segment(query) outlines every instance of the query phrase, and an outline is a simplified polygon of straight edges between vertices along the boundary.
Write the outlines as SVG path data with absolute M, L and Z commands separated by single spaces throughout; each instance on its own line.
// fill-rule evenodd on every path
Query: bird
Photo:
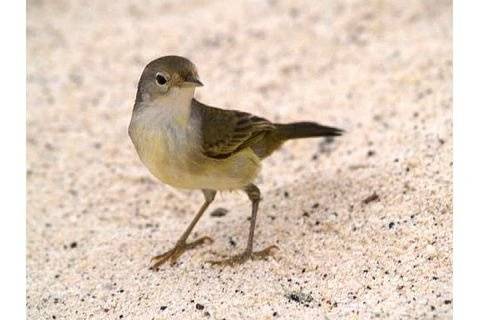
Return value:
M 197 223 L 214 199 L 218 192 L 241 190 L 247 195 L 251 203 L 251 218 L 246 248 L 240 253 L 223 259 L 207 261 L 213 264 L 235 266 L 250 260 L 264 259 L 273 254 L 278 248 L 275 244 L 258 251 L 254 251 L 254 235 L 261 194 L 255 180 L 261 169 L 261 161 L 277 150 L 288 140 L 304 138 L 341 136 L 344 131 L 338 128 L 323 125 L 313 122 L 274 123 L 262 117 L 238 110 L 229 110 L 206 105 L 195 98 L 195 90 L 203 85 L 199 78 L 196 65 L 185 57 L 171 55 L 158 58 L 147 64 L 139 79 L 135 101 L 129 126 L 128 133 L 140 159 L 153 176 L 165 184 L 178 189 L 201 190 L 204 196 L 204 202 L 184 232 L 171 249 L 152 258 L 150 263 L 155 270 L 168 261 L 173 266 L 183 253 L 205 243 L 214 242 L 208 235 L 187 243 L 189 236 Z

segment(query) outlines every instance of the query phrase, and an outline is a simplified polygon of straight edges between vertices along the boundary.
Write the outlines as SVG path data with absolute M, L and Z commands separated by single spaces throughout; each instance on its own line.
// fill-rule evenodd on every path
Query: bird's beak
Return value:
M 183 83 L 182 86 L 187 87 L 199 87 L 203 86 L 203 84 L 199 79 L 192 75 L 191 75 L 187 77 Z

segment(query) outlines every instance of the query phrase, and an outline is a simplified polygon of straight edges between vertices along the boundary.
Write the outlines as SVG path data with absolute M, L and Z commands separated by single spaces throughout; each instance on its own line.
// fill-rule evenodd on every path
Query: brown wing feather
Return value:
M 200 117 L 202 129 L 202 145 L 204 154 L 210 157 L 220 159 L 228 158 L 233 154 L 241 150 L 250 146 L 263 138 L 266 133 L 275 129 L 275 125 L 265 119 L 252 115 L 248 113 L 234 110 L 225 110 L 212 107 L 203 104 L 194 99 L 192 102 L 192 116 Z

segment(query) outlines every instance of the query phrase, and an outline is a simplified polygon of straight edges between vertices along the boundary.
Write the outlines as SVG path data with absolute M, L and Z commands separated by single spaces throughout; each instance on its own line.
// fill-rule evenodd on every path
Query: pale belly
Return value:
M 260 169 L 260 160 L 252 150 L 248 148 L 226 159 L 213 159 L 202 154 L 196 136 L 178 126 L 164 126 L 159 130 L 157 126 L 153 129 L 143 126 L 139 126 L 132 121 L 129 132 L 140 159 L 153 175 L 163 182 L 176 188 L 193 189 L 232 190 L 243 188 L 255 179 Z

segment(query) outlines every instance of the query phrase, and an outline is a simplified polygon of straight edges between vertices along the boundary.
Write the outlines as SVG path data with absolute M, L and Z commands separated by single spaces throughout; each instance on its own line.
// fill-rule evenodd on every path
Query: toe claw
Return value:
M 279 247 L 275 245 L 272 245 L 258 252 L 255 252 L 254 255 L 263 257 L 266 256 L 274 254 L 271 252 L 274 251 L 279 250 Z
M 244 252 L 238 255 L 233 256 L 229 258 L 221 260 L 209 260 L 206 262 L 215 265 L 222 265 L 233 266 L 237 264 L 242 264 L 248 260 L 254 260 L 263 259 L 268 256 L 273 255 L 272 250 L 279 250 L 278 246 L 272 245 L 262 250 L 255 252 Z
M 181 242 L 176 244 L 174 248 L 162 254 L 155 256 L 151 259 L 150 264 L 154 263 L 151 269 L 158 271 L 158 268 L 169 260 L 172 267 L 176 263 L 178 258 L 186 251 L 194 248 L 197 246 L 202 244 L 206 242 L 212 243 L 213 239 L 209 237 L 205 236 L 194 241 L 190 243 Z
M 210 237 L 206 236 L 200 239 L 203 239 L 202 243 L 206 243 L 207 242 L 209 244 L 211 244 L 215 241 Z

